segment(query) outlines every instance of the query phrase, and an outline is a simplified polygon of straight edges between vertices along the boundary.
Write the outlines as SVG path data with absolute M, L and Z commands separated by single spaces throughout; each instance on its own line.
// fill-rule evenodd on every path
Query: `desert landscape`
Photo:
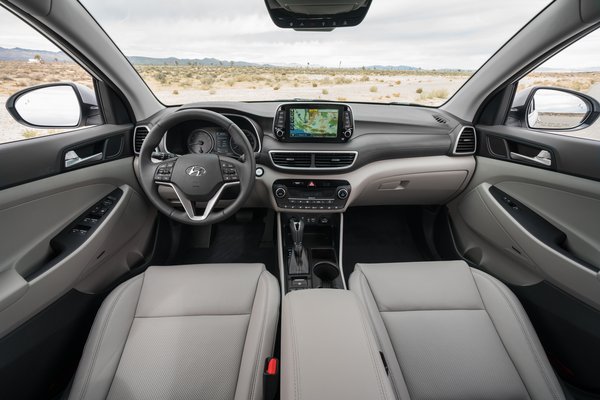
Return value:
M 417 103 L 432 106 L 442 105 L 470 76 L 470 71 L 393 70 L 362 68 L 277 67 L 267 66 L 236 66 L 224 64 L 221 65 L 135 65 L 136 69 L 163 103 L 173 105 L 199 101 L 256 101 L 263 100 L 316 99 L 340 101 Z M 4 105 L 11 94 L 30 86 L 49 82 L 70 81 L 92 86 L 91 78 L 77 65 L 69 62 L 30 63 L 21 61 L 0 61 L 0 143 L 31 138 L 42 135 L 59 133 L 64 131 L 31 129 L 16 123 L 6 111 Z M 534 86 L 557 86 L 595 95 L 600 83 L 600 72 L 536 72 L 529 75 L 520 82 L 519 89 Z M 587 129 L 576 134 L 600 140 L 600 129 Z

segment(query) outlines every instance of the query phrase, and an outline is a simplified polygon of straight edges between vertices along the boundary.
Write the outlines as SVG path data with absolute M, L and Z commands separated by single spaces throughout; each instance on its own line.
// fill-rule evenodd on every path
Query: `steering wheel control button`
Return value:
M 239 179 L 237 170 L 233 164 L 229 162 L 223 161 L 221 161 L 221 170 L 224 182 L 229 182 L 238 181 Z
M 167 162 L 169 163 L 164 163 L 160 164 L 156 170 L 155 176 L 155 180 L 157 181 L 164 182 L 169 182 L 171 179 L 172 174 L 175 163 L 173 162 Z

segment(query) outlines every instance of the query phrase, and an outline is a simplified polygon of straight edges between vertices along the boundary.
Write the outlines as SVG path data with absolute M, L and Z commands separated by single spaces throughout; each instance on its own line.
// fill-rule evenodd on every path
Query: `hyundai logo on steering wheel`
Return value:
M 190 176 L 201 177 L 199 176 L 205 175 L 207 171 L 206 170 L 204 167 L 196 166 L 192 166 L 186 169 L 186 173 Z

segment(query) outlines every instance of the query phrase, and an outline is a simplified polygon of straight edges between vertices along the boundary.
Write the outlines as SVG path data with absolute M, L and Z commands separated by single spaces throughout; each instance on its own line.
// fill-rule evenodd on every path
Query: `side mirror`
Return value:
M 533 87 L 516 94 L 511 116 L 521 121 L 521 125 L 532 129 L 549 130 L 568 130 L 591 125 L 598 117 L 600 110 L 600 105 L 597 100 L 584 94 L 566 89 L 550 87 Z
M 9 97 L 6 103 L 6 107 L 10 115 L 18 122 L 24 125 L 35 128 L 73 128 L 101 124 L 102 120 L 94 91 L 85 86 L 74 83 L 52 83 L 31 87 L 18 92 Z

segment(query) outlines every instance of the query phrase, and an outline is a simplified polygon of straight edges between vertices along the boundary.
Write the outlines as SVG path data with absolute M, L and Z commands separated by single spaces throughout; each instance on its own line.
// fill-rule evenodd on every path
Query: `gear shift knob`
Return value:
M 294 246 L 294 252 L 297 258 L 301 257 L 303 248 L 304 221 L 300 219 L 291 218 L 290 221 L 290 229 Z

